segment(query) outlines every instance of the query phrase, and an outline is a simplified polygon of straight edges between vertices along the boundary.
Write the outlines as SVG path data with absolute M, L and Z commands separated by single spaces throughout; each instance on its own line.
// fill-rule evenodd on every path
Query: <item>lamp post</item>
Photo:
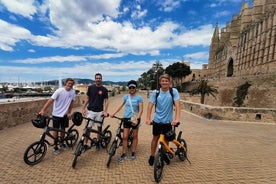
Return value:
M 158 76 L 158 72 L 159 68 L 157 68 L 156 73 L 156 90 L 158 90 L 158 80 L 159 82 Z

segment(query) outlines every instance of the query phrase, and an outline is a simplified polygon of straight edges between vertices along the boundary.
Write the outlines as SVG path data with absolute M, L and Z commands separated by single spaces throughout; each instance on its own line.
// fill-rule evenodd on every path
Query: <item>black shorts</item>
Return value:
M 165 123 L 167 124 L 153 122 L 152 133 L 154 136 L 157 136 L 161 134 L 162 133 L 164 134 L 173 129 L 172 128 L 172 127 L 170 123 Z
M 65 130 L 65 128 L 69 127 L 69 120 L 66 114 L 64 117 L 59 117 L 53 116 L 53 127 L 56 128 L 60 129 Z
M 124 128 L 128 128 L 137 129 L 139 127 L 140 123 L 140 118 L 137 119 L 138 122 L 137 123 L 135 126 L 131 125 L 133 124 L 129 122 L 130 118 L 124 118 L 125 122 L 124 120 L 123 126 Z

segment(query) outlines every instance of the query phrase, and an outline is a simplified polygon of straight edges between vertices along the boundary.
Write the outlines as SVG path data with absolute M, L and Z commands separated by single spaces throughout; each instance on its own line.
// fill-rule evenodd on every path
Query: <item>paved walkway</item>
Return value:
M 206 120 L 183 111 L 182 110 L 181 115 L 182 124 L 178 129 L 183 131 L 183 136 L 188 143 L 189 157 L 192 164 L 186 162 L 180 162 L 178 158 L 174 158 L 169 165 L 165 166 L 163 178 L 160 183 L 217 184 L 228 184 L 249 183 L 251 184 L 276 183 L 276 124 L 263 124 L 239 122 L 220 121 Z M 57 156 L 52 153 L 52 147 L 48 147 L 48 151 L 44 160 L 40 163 L 34 166 L 26 165 L 23 160 L 23 154 L 28 145 L 37 140 L 42 130 L 34 128 L 30 122 L 6 129 L 0 131 L 0 183 L 12 183 L 16 184 L 21 183 L 98 183 L 118 183 L 143 183 L 147 184 L 154 183 L 153 171 L 153 167 L 148 166 L 147 162 L 150 150 L 151 132 L 151 127 L 145 124 L 141 125 L 139 137 L 139 144 L 137 150 L 137 161 L 132 161 L 129 159 L 122 163 L 115 162 L 121 153 L 121 148 L 116 154 L 112 161 L 110 168 L 106 168 L 106 163 L 107 155 L 106 150 L 95 151 L 94 149 L 88 151 L 79 157 L 76 169 L 72 169 L 71 164 L 72 162 L 74 149 L 63 152 Z M 110 98 L 110 113 L 120 101 L 122 96 L 118 95 Z M 114 137 L 117 121 L 108 117 L 104 123 L 111 124 L 111 129 Z M 143 117 L 146 113 L 147 99 L 145 98 Z M 84 124 L 78 128 L 81 135 Z M 80 107 L 73 110 L 79 111 Z

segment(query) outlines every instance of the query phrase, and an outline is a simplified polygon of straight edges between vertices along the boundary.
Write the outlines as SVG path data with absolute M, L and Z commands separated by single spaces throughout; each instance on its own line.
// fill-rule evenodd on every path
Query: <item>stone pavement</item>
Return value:
M 163 177 L 160 183 L 217 184 L 230 184 L 249 183 L 251 184 L 276 183 L 276 124 L 269 124 L 238 122 L 207 120 L 182 111 L 181 116 L 182 123 L 177 130 L 183 130 L 183 136 L 186 140 L 188 144 L 190 164 L 186 161 L 182 162 L 177 158 L 173 158 L 170 165 L 165 165 Z M 145 124 L 141 125 L 137 153 L 137 160 L 131 161 L 129 158 L 122 163 L 117 163 L 117 159 L 121 153 L 121 147 L 117 152 L 111 163 L 110 168 L 106 168 L 106 164 L 107 154 L 106 150 L 95 151 L 95 149 L 89 150 L 79 157 L 75 170 L 71 166 L 75 147 L 58 155 L 54 155 L 52 151 L 53 147 L 48 147 L 48 151 L 43 161 L 35 166 L 26 165 L 23 160 L 23 155 L 26 148 L 33 142 L 39 139 L 40 133 L 43 131 L 32 126 L 31 121 L 14 127 L 5 129 L 0 131 L 0 184 L 12 183 L 16 184 L 21 183 L 110 183 L 143 183 L 147 184 L 154 183 L 153 170 L 147 163 L 150 150 L 151 132 L 151 127 Z M 118 95 L 110 98 L 110 113 L 121 101 L 122 95 Z M 110 124 L 114 139 L 115 130 L 118 124 L 116 119 L 106 118 L 105 125 Z M 144 106 L 143 121 L 146 114 L 147 100 L 143 93 L 145 102 Z M 83 124 L 78 128 L 80 135 L 82 134 Z M 75 108 L 74 111 L 80 111 L 80 108 Z

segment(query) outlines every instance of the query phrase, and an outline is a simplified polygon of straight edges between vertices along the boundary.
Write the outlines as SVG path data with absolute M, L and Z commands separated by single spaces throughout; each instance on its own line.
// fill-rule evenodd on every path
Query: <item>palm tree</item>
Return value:
M 204 104 L 205 100 L 205 95 L 213 95 L 211 96 L 215 97 L 215 93 L 217 94 L 218 92 L 216 88 L 208 85 L 208 80 L 206 80 L 202 79 L 198 81 L 197 87 L 191 90 L 190 93 L 191 95 L 200 94 L 201 96 L 200 103 L 203 104 Z

